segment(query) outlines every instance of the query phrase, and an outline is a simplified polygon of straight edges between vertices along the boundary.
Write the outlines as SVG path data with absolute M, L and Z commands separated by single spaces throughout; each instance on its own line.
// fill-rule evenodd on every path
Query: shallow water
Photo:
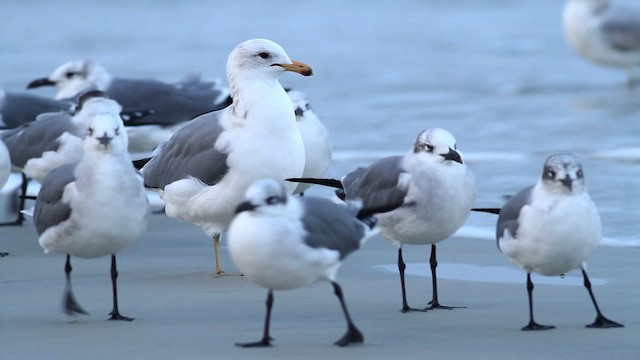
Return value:
M 640 89 L 628 91 L 623 71 L 595 66 L 578 57 L 564 42 L 560 21 L 563 1 L 491 0 L 360 2 L 253 1 L 243 2 L 187 1 L 66 1 L 62 3 L 17 0 L 0 2 L 1 87 L 10 91 L 21 91 L 30 80 L 47 75 L 58 65 L 77 58 L 91 58 L 119 77 L 152 77 L 172 82 L 194 71 L 210 78 L 223 77 L 227 53 L 240 41 L 260 36 L 280 42 L 292 58 L 312 65 L 315 77 L 283 76 L 282 83 L 308 93 L 316 111 L 331 130 L 336 157 L 329 175 L 338 177 L 356 165 L 366 164 L 381 156 L 407 152 L 419 131 L 433 126 L 451 130 L 477 178 L 479 190 L 478 206 L 501 206 L 502 197 L 536 181 L 546 156 L 556 151 L 574 151 L 582 157 L 590 193 L 601 211 L 605 244 L 640 246 L 640 136 Z M 495 217 L 475 213 L 460 234 L 492 240 Z M 37 93 L 52 96 L 52 91 L 42 90 Z M 323 190 L 313 190 L 317 194 L 329 194 Z

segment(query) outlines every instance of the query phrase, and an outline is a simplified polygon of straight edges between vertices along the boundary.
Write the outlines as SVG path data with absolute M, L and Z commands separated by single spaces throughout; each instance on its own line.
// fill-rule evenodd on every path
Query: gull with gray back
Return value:
M 277 79 L 287 70 L 307 76 L 311 74 L 311 70 L 307 65 L 291 60 L 282 47 L 271 41 L 263 39 L 253 39 L 241 43 L 230 53 L 227 64 L 227 73 L 233 104 L 223 110 L 203 115 L 191 121 L 175 133 L 167 143 L 157 149 L 152 156 L 141 169 L 147 187 L 158 189 L 166 205 L 166 215 L 199 225 L 213 239 L 216 258 L 216 275 L 224 274 L 220 262 L 219 249 L 220 233 L 226 230 L 233 217 L 235 207 L 242 201 L 244 192 L 253 181 L 266 177 L 280 179 L 300 176 L 304 169 L 304 146 L 295 121 L 295 116 L 291 101 Z M 293 191 L 296 184 L 289 184 L 289 190 Z
M 619 323 L 609 320 L 603 316 L 595 299 L 586 270 L 585 260 L 600 242 L 601 234 L 601 224 L 598 212 L 587 191 L 582 166 L 570 152 L 550 155 L 545 162 L 542 174 L 535 186 L 526 187 L 507 201 L 501 210 L 497 223 L 496 234 L 498 248 L 513 262 L 523 268 L 527 273 L 527 288 L 529 304 L 529 323 L 521 330 L 548 330 L 555 326 L 540 325 L 534 321 L 532 297 L 534 286 L 531 280 L 531 271 L 547 276 L 560 276 L 573 269 L 581 269 L 585 285 L 597 314 L 594 322 L 586 327 L 598 328 L 623 327 Z

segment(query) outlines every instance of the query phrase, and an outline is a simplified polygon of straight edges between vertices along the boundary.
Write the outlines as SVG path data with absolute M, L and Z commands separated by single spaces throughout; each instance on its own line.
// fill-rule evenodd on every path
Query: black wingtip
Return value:
M 320 185 L 326 186 L 338 189 L 343 189 L 343 186 L 340 180 L 334 179 L 311 178 L 289 178 L 284 180 L 289 182 L 304 183 Z
M 154 157 L 146 157 L 148 158 L 144 158 L 132 161 L 133 166 L 138 170 L 140 170 Z
M 500 208 L 472 208 L 471 211 L 482 212 L 484 212 L 499 215 L 501 210 Z
M 146 117 L 152 115 L 156 113 L 156 109 L 145 109 L 147 110 L 125 111 L 121 112 L 120 115 L 125 125 L 128 126 L 147 125 L 145 124 L 138 124 L 137 121 Z

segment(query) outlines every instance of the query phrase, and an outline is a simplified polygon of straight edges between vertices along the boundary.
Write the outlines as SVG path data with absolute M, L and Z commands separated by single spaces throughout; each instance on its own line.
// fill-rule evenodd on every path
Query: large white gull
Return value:
M 297 127 L 292 103 L 278 80 L 285 71 L 292 71 L 307 76 L 312 74 L 311 67 L 291 60 L 282 47 L 272 41 L 263 39 L 253 39 L 241 43 L 230 53 L 227 63 L 227 75 L 233 104 L 223 110 L 206 114 L 194 119 L 175 133 L 168 142 L 159 148 L 141 170 L 147 187 L 161 189 L 160 195 L 167 202 L 165 210 L 168 216 L 181 219 L 199 225 L 208 235 L 213 237 L 216 257 L 216 274 L 220 275 L 224 273 L 220 265 L 219 252 L 220 233 L 225 232 L 233 217 L 235 208 L 243 199 L 244 193 L 251 183 L 262 178 L 284 179 L 290 177 L 299 177 L 303 172 L 305 164 L 304 146 Z M 288 191 L 293 191 L 296 185 L 288 184 Z

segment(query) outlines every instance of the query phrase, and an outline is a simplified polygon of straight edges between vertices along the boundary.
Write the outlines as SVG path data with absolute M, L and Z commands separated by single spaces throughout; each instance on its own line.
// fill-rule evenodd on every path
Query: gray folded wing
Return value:
M 121 79 L 115 78 L 105 92 L 111 99 L 115 100 L 122 106 L 124 111 L 154 110 L 154 113 L 136 121 L 136 125 L 156 124 L 161 125 L 170 125 L 192 119 L 200 115 L 219 109 L 220 107 L 216 100 L 221 94 L 220 89 L 214 87 L 215 83 L 193 82 L 187 82 L 171 84 L 149 79 Z
M 640 11 L 630 8 L 626 8 L 621 6 L 610 11 L 603 16 L 601 24 L 602 33 L 609 44 L 614 48 L 621 51 L 640 51 Z
M 499 245 L 500 240 L 504 235 L 504 231 L 508 230 L 512 238 L 516 238 L 519 225 L 518 219 L 523 206 L 531 204 L 531 197 L 533 186 L 530 186 L 525 188 L 509 199 L 502 208 L 500 212 L 496 228 L 496 239 Z
M 6 92 L 4 99 L 0 105 L 1 118 L 3 125 L 0 127 L 8 129 L 17 127 L 28 122 L 34 121 L 39 114 L 52 112 L 69 111 L 76 106 L 73 103 L 51 99 L 35 95 L 23 93 Z
M 406 171 L 402 168 L 402 156 L 392 156 L 377 161 L 368 167 L 361 167 L 356 169 L 348 174 L 341 180 L 344 188 L 346 199 L 358 199 L 362 201 L 364 208 L 373 208 L 383 206 L 389 204 L 401 203 L 405 197 L 408 189 L 399 186 L 399 176 Z
M 218 137 L 224 129 L 218 123 L 218 112 L 211 112 L 196 118 L 180 129 L 159 149 L 157 154 L 144 166 L 143 171 L 146 186 L 152 188 L 162 188 L 172 182 L 189 177 L 194 177 L 209 185 L 215 185 L 227 173 L 228 169 L 226 162 L 227 156 L 215 149 L 214 145 Z
M 304 228 L 307 233 L 304 238 L 304 242 L 309 246 L 315 248 L 325 248 L 338 251 L 340 255 L 340 260 L 344 258 L 352 252 L 359 248 L 361 242 L 365 234 L 365 225 L 355 217 L 355 212 L 345 206 L 335 204 L 328 200 L 320 198 L 306 197 L 298 199 L 302 201 L 304 208 L 304 214 L 301 220 Z
M 23 168 L 29 159 L 41 157 L 44 152 L 57 150 L 60 146 L 59 137 L 65 132 L 80 136 L 79 129 L 76 128 L 71 121 L 72 117 L 69 112 L 59 112 L 57 113 L 47 113 L 39 115 L 36 121 L 24 124 L 17 128 L 6 131 L 1 136 L 9 151 L 12 165 L 19 168 Z
M 40 192 L 38 194 L 34 211 L 34 221 L 38 234 L 42 234 L 46 230 L 61 223 L 69 218 L 71 213 L 71 208 L 66 204 L 62 202 L 62 198 L 65 186 L 75 180 L 74 170 L 77 164 L 68 164 L 59 167 L 52 171 L 44 178 Z

